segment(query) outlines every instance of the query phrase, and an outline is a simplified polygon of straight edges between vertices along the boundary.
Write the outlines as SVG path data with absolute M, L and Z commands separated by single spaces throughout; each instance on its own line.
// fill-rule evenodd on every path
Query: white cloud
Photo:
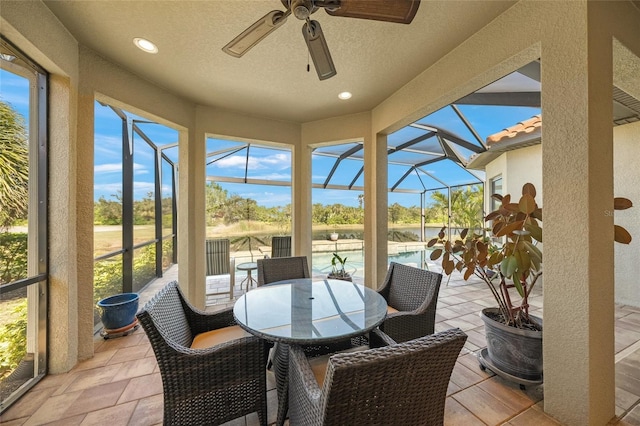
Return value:
M 106 163 L 108 164 L 96 165 L 94 168 L 94 173 L 96 174 L 107 173 L 112 173 L 121 172 L 122 170 L 122 163 Z
M 94 193 L 98 193 L 115 194 L 119 191 L 122 191 L 122 185 L 119 181 L 115 183 L 98 184 L 94 185 Z M 110 198 L 107 196 L 105 196 L 106 199 Z
M 250 170 L 263 169 L 285 169 L 291 167 L 290 155 L 281 153 L 270 155 L 263 157 L 250 157 L 248 166 Z M 235 155 L 220 160 L 214 163 L 216 167 L 225 168 L 239 168 L 244 169 L 246 161 L 246 156 L 239 155 Z
M 105 163 L 107 164 L 95 165 L 94 168 L 94 174 L 111 173 L 118 173 L 122 172 L 122 167 L 123 169 L 122 163 Z M 145 175 L 149 173 L 148 169 L 143 165 L 138 163 L 134 163 L 133 167 L 136 175 Z
M 147 193 L 155 191 L 155 187 L 154 183 L 150 182 L 134 182 L 134 194 L 143 194 L 146 196 Z

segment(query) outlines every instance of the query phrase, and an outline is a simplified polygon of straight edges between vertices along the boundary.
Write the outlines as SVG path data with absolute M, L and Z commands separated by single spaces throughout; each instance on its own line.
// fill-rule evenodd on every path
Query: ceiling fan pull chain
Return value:
M 310 72 L 310 55 L 308 49 L 307 50 L 307 72 Z

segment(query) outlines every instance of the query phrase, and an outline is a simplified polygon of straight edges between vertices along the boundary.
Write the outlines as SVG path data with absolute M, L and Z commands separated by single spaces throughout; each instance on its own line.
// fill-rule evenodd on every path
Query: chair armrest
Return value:
M 370 332 L 369 337 L 369 348 L 377 348 L 396 344 L 396 341 L 394 340 L 380 329 L 375 329 Z
M 430 315 L 429 311 L 421 311 L 403 311 L 389 314 L 382 325 L 381 329 L 399 343 L 421 336 L 429 335 L 434 333 L 435 325 L 435 315 Z
M 312 417 L 319 417 L 321 414 L 321 404 L 322 390 L 318 385 L 310 366 L 308 359 L 302 348 L 293 345 L 289 347 L 289 409 L 290 421 L 301 420 L 308 420 L 309 414 L 313 413 Z
M 229 308 L 213 313 L 197 309 L 184 300 L 182 302 L 187 304 L 184 309 L 191 331 L 194 336 L 201 333 L 234 325 L 237 324 L 233 315 L 233 308 Z

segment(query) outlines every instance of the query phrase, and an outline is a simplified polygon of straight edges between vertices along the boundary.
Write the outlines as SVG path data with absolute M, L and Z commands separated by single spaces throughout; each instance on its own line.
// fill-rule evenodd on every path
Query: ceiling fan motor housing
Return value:
M 309 16 L 317 10 L 317 7 L 314 5 L 312 0 L 291 0 L 291 6 L 290 4 L 292 14 L 298 19 L 305 20 L 309 18 Z

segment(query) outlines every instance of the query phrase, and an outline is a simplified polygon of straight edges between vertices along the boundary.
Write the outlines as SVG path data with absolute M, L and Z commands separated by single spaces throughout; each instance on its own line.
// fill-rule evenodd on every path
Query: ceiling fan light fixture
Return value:
M 228 54 L 235 57 L 240 57 L 257 44 L 268 35 L 283 24 L 290 12 L 284 12 L 277 10 L 273 10 L 265 15 L 223 47 L 223 51 Z
M 152 42 L 147 39 L 139 37 L 137 37 L 133 39 L 133 41 L 134 45 L 143 51 L 149 53 L 153 54 L 158 53 L 158 47 Z
M 330 54 L 328 46 L 325 39 L 319 22 L 314 20 L 308 20 L 303 26 L 302 30 L 308 49 L 310 55 L 315 67 L 320 80 L 324 80 L 336 75 L 337 73 Z
M 342 100 L 347 100 L 351 98 L 352 96 L 351 92 L 345 91 L 342 92 L 338 94 L 338 98 Z

